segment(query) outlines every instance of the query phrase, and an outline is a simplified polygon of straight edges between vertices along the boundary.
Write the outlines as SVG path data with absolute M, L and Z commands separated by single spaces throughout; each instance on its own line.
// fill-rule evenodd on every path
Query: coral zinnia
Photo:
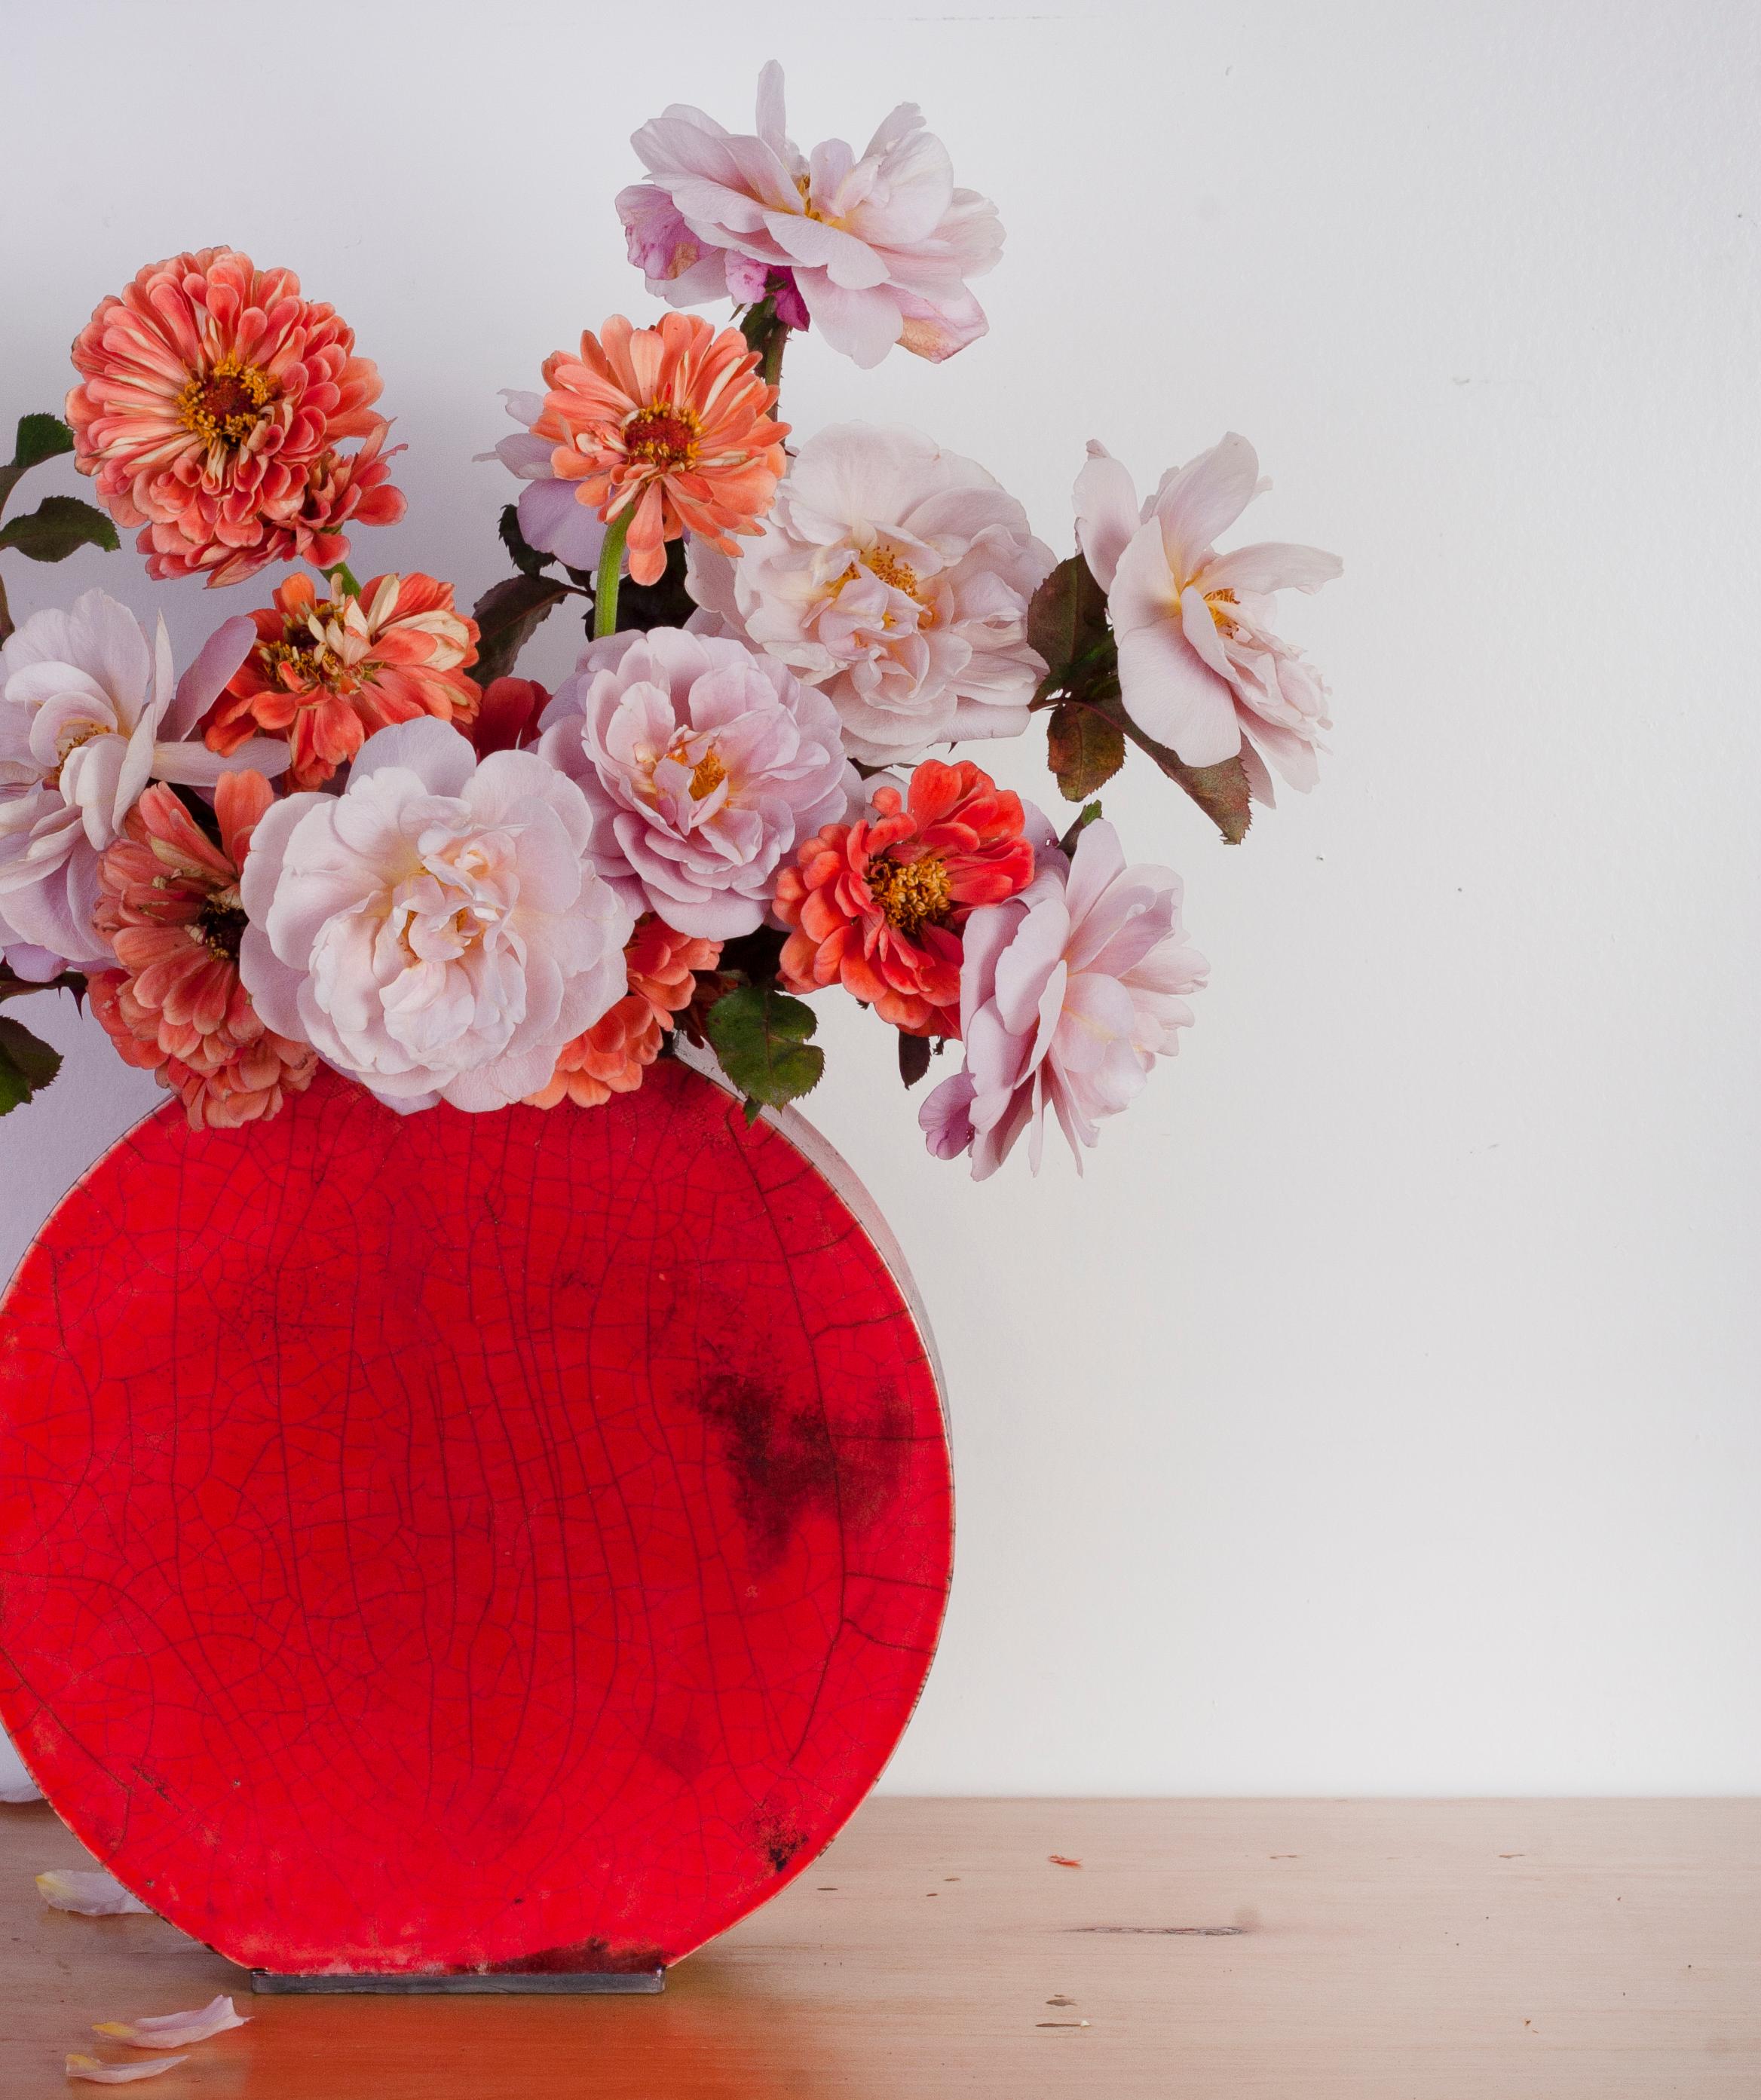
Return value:
M 462 726 L 475 717 L 481 695 L 464 669 L 476 660 L 477 624 L 453 608 L 452 587 L 421 573 L 371 578 L 359 593 L 320 600 L 309 576 L 293 576 L 276 591 L 274 607 L 254 613 L 258 639 L 206 720 L 204 734 L 209 748 L 225 754 L 261 730 L 287 739 L 290 752 L 289 781 L 298 790 L 316 787 L 355 756 L 366 736 L 383 727 L 426 714 Z
M 614 1092 L 629 1092 L 640 1086 L 645 1070 L 659 1056 L 664 1033 L 674 1028 L 676 1015 L 691 1003 L 697 972 L 713 969 L 720 958 L 722 942 L 682 934 L 651 915 L 642 918 L 625 948 L 629 991 L 592 1028 L 563 1047 L 551 1079 L 541 1091 L 527 1097 L 530 1105 L 549 1110 L 567 1099 L 583 1107 L 601 1105 Z
M 828 825 L 800 849 L 797 865 L 780 876 L 773 909 L 792 932 L 780 955 L 783 979 L 791 990 L 811 991 L 836 981 L 907 1035 L 958 1036 L 962 928 L 973 909 L 1004 900 L 1024 889 L 1035 875 L 1035 848 L 1024 834 L 1023 805 L 969 761 L 952 765 L 929 760 L 912 773 L 907 800 L 890 787 L 876 791 L 869 816 L 854 823 Z
M 354 335 L 329 306 L 306 300 L 293 271 L 258 271 L 246 255 L 214 247 L 143 267 L 121 296 L 104 299 L 72 348 L 82 381 L 66 398 L 79 471 L 95 478 L 97 492 L 119 525 L 143 527 L 138 543 L 155 578 L 203 573 L 210 585 L 240 581 L 271 562 L 305 558 L 324 567 L 346 557 L 343 525 L 395 523 L 404 509 L 381 451 L 388 425 L 371 407 L 381 389 L 375 365 L 353 355 Z M 365 440 L 352 456 L 336 450 L 349 438 Z
M 237 883 L 252 831 L 274 798 L 264 776 L 249 770 L 224 775 L 214 791 L 220 843 L 208 839 L 176 794 L 162 785 L 148 786 L 128 818 L 125 836 L 108 849 L 101 864 L 96 923 L 113 946 L 121 968 L 94 975 L 89 982 L 94 1009 L 126 1062 L 155 1073 L 161 1083 L 181 1096 L 192 1127 L 230 1127 L 275 1114 L 286 1095 L 307 1088 L 317 1065 L 316 1052 L 266 1028 L 240 981 L 237 955 L 245 922 Z
M 701 317 L 669 311 L 656 328 L 638 329 L 620 315 L 605 323 L 602 338 L 583 334 L 579 359 L 556 352 L 543 365 L 547 395 L 533 435 L 553 439 L 554 473 L 578 483 L 577 497 L 610 522 L 630 511 L 628 544 L 630 575 L 638 584 L 654 584 L 665 571 L 664 542 L 691 530 L 731 554 L 738 550 L 730 535 L 752 534 L 770 507 L 786 463 L 782 443 L 789 427 L 770 418 L 778 390 L 756 377 L 757 356 L 736 329 L 717 331 Z

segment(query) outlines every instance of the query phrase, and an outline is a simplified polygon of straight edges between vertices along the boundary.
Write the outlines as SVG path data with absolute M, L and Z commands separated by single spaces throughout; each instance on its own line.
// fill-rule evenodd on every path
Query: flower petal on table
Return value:
M 102 2084 L 121 2084 L 156 2076 L 188 2060 L 184 2056 L 166 2057 L 153 2062 L 106 2063 L 86 2055 L 69 2053 L 65 2060 L 65 2076 L 69 2079 Z
M 112 1875 L 100 1870 L 52 1870 L 36 1876 L 36 1883 L 44 1903 L 55 1908 L 82 1915 L 152 1914 L 148 1907 L 125 1889 Z
M 247 2018 L 237 2014 L 230 1996 L 221 1994 L 201 2010 L 144 2018 L 138 2020 L 95 2023 L 94 2031 L 101 2036 L 138 2049 L 179 2049 L 248 2023 Z

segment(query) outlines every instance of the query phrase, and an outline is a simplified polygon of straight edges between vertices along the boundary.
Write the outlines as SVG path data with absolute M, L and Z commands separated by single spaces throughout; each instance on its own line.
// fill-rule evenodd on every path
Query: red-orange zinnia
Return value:
M 241 580 L 271 562 L 303 558 L 328 567 L 347 555 L 344 525 L 395 523 L 405 508 L 382 450 L 389 425 L 372 407 L 382 385 L 373 362 L 354 355 L 354 333 L 329 305 L 307 300 L 292 271 L 258 270 L 248 256 L 224 247 L 184 254 L 143 268 L 120 296 L 104 298 L 72 347 L 82 381 L 66 399 L 78 471 L 95 478 L 96 492 L 119 525 L 143 527 L 137 544 L 153 577 L 203 574 L 210 586 Z M 364 442 L 351 455 L 337 448 L 351 437 Z
M 753 534 L 770 508 L 786 464 L 782 443 L 790 427 L 770 417 L 778 390 L 757 377 L 757 356 L 735 329 L 720 331 L 699 315 L 673 311 L 655 328 L 638 329 L 622 315 L 607 320 L 599 338 L 584 333 L 579 358 L 556 352 L 545 363 L 545 407 L 532 432 L 554 441 L 553 471 L 578 483 L 577 497 L 610 522 L 630 511 L 628 545 L 630 576 L 638 585 L 658 582 L 665 571 L 664 544 L 690 529 L 730 554 L 738 551 L 731 536 Z
M 782 871 L 773 904 L 777 918 L 792 929 L 779 959 L 783 981 L 791 990 L 807 993 L 837 982 L 905 1034 L 958 1036 L 962 927 L 973 910 L 1015 895 L 1033 879 L 1035 849 L 1024 835 L 1021 801 L 969 761 L 953 765 L 928 760 L 915 769 L 906 799 L 891 787 L 876 791 L 869 815 L 852 824 L 828 825 L 799 847 L 797 866 Z
M 254 613 L 259 639 L 206 718 L 203 731 L 209 748 L 230 754 L 253 735 L 263 733 L 287 739 L 290 752 L 289 782 L 297 789 L 316 788 L 352 760 L 367 735 L 426 713 L 462 726 L 473 721 L 480 692 L 465 669 L 476 660 L 477 624 L 454 609 L 452 587 L 421 573 L 371 578 L 357 595 L 320 599 L 309 576 L 295 574 L 276 589 L 273 607 Z
M 682 935 L 651 915 L 640 920 L 625 949 L 629 990 L 593 1027 L 564 1047 L 546 1087 L 528 1098 L 530 1105 L 548 1109 L 567 1100 L 584 1107 L 601 1105 L 614 1092 L 632 1092 L 641 1085 L 646 1068 L 659 1056 L 664 1035 L 692 999 L 696 972 L 713 969 L 721 955 L 721 942 Z
M 267 780 L 253 770 L 223 774 L 214 792 L 220 842 L 209 839 L 170 788 L 149 785 L 127 818 L 125 834 L 103 857 L 95 924 L 113 945 L 121 968 L 93 975 L 88 982 L 93 1008 L 126 1062 L 154 1072 L 160 1083 L 180 1096 L 192 1127 L 233 1127 L 277 1113 L 285 1095 L 308 1087 L 317 1065 L 315 1051 L 265 1028 L 241 982 L 237 955 L 245 921 L 237 885 L 253 829 L 274 799 Z

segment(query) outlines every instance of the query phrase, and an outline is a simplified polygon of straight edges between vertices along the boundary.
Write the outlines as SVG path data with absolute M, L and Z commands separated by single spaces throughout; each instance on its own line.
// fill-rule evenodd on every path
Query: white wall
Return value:
M 784 410 L 803 431 L 848 414 L 913 421 L 997 471 L 1061 548 L 1083 440 L 1097 434 L 1149 474 L 1238 427 L 1276 479 L 1251 536 L 1314 540 L 1344 554 L 1347 577 L 1290 622 L 1331 676 L 1339 726 L 1324 783 L 1225 849 L 1181 798 L 1135 770 L 1106 799 L 1135 849 L 1185 871 L 1190 924 L 1215 972 L 1196 1030 L 1077 1183 L 1066 1163 L 977 1189 L 924 1156 L 882 1033 L 836 998 L 823 1001 L 832 1067 L 813 1111 L 883 1202 L 930 1294 L 956 1406 L 962 1536 L 944 1652 L 889 1784 L 918 1791 L 1730 1792 L 1761 1786 L 1757 1058 L 1756 652 L 1759 17 L 1750 4 L 1273 4 L 1000 15 L 987 0 L 960 10 L 351 4 L 277 18 L 225 6 L 7 4 L 0 412 L 55 403 L 75 327 L 145 259 L 217 240 L 294 267 L 351 320 L 398 417 L 410 519 L 361 545 L 369 567 L 424 566 L 474 593 L 501 571 L 492 521 L 510 485 L 470 457 L 502 431 L 496 394 L 612 311 L 648 311 L 611 210 L 635 124 L 676 98 L 744 126 L 758 60 L 783 59 L 797 135 L 862 138 L 894 100 L 915 97 L 1009 228 L 986 340 L 939 371 L 901 355 L 863 376 L 810 340 L 790 351 Z M 64 1185 L 154 1094 L 69 1016 L 51 1030 L 75 1054 L 45 1103 L 0 1125 L 5 1265 Z M 7 574 L 20 612 L 95 580 L 167 611 L 184 646 L 258 594 L 154 588 L 121 555 Z

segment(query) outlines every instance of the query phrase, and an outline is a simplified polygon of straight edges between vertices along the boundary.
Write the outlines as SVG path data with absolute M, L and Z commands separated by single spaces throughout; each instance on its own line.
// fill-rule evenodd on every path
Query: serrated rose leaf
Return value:
M 184 2055 L 169 2056 L 153 2062 L 106 2063 L 85 2054 L 69 2054 L 65 2059 L 65 2076 L 69 2079 L 108 2085 L 124 2084 L 161 2075 L 188 2060 Z
M 470 673 L 481 686 L 511 671 L 521 649 L 553 607 L 570 593 L 568 585 L 558 580 L 523 575 L 510 578 L 492 587 L 474 605 L 472 615 L 480 629 L 477 660 Z
M 1212 765 L 1200 767 L 1188 766 L 1171 752 L 1158 752 L 1157 764 L 1211 817 L 1228 843 L 1239 843 L 1249 828 L 1251 814 L 1249 784 L 1242 760 L 1238 754 Z
M 745 1097 L 748 1123 L 753 1122 L 762 1106 L 780 1106 L 810 1092 L 823 1074 L 825 1052 L 809 1042 L 817 1028 L 817 1018 L 805 1003 L 770 987 L 748 985 L 726 995 L 710 1009 L 705 1022 L 706 1032 L 726 1074 Z
M 1099 645 L 1106 636 L 1106 598 L 1083 557 L 1077 554 L 1058 564 L 1038 587 L 1030 603 L 1025 624 L 1027 642 L 1048 666 L 1042 691 L 1058 690 L 1071 667 Z
M 99 1870 L 53 1870 L 37 1875 L 35 1882 L 43 1901 L 53 1908 L 81 1915 L 97 1917 L 130 1914 L 152 1915 L 148 1908 L 107 1873 Z
M 526 576 L 537 577 L 557 557 L 534 548 L 527 541 L 520 528 L 517 506 L 510 504 L 503 507 L 498 523 L 499 537 L 517 567 Z
M 184 2048 L 249 2023 L 236 2013 L 231 1996 L 221 1995 L 198 2010 L 95 2024 L 95 2033 L 137 2049 L 156 2050 Z
M 121 545 L 116 527 L 104 512 L 74 496 L 54 496 L 45 498 L 34 511 L 13 518 L 0 528 L 0 548 L 11 548 L 39 562 L 59 562 L 86 544 L 113 552 Z
M 1048 761 L 1066 800 L 1079 803 L 1087 801 L 1119 770 L 1125 759 L 1125 738 L 1122 727 L 1088 708 L 1066 702 L 1053 709 L 1048 721 Z
M 6 1114 L 51 1083 L 61 1069 L 61 1054 L 33 1035 L 26 1026 L 9 1017 L 0 1017 L 0 1115 Z
M 24 415 L 18 423 L 12 467 L 23 470 L 74 449 L 75 439 L 70 426 L 58 416 L 46 412 Z
M 933 1052 L 929 1037 L 911 1035 L 901 1030 L 898 1034 L 898 1053 L 900 1077 L 907 1090 L 913 1087 L 926 1075 Z

